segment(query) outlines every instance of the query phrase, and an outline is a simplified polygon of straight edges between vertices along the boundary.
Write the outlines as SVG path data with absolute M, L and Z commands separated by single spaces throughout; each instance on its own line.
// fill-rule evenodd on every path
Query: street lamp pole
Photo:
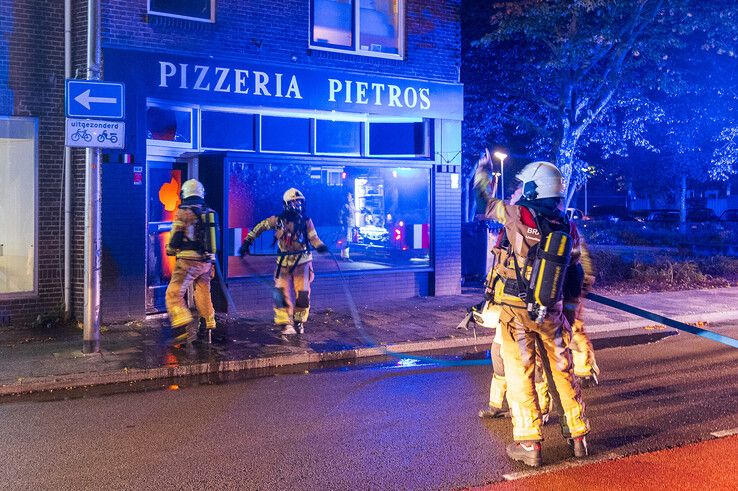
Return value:
M 585 178 L 584 181 L 584 215 L 588 217 L 588 191 L 587 187 L 588 183 L 588 177 L 589 177 L 587 173 L 588 168 L 583 166 L 582 170 L 582 174 L 583 172 Z
M 495 151 L 493 156 L 500 160 L 501 164 L 500 174 L 501 176 L 501 198 L 504 202 L 504 193 L 505 189 L 504 180 L 504 160 L 509 156 L 504 153 L 499 151 Z

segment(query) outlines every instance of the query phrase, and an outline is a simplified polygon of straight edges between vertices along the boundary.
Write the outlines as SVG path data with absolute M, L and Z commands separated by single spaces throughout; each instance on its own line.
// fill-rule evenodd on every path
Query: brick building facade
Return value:
M 460 291 L 460 189 L 461 87 L 458 83 L 460 58 L 458 0 L 424 2 L 420 0 L 361 2 L 325 0 L 251 1 L 234 0 L 162 2 L 137 0 L 101 0 L 103 79 L 126 83 L 126 140 L 122 151 L 105 151 L 102 172 L 102 276 L 101 309 L 103 323 L 142 317 L 160 311 L 169 267 L 160 247 L 167 237 L 169 183 L 174 186 L 194 176 L 206 183 L 208 203 L 221 214 L 221 260 L 229 289 L 240 311 L 261 312 L 271 309 L 271 275 L 275 258 L 255 258 L 245 266 L 236 259 L 237 245 L 255 221 L 279 211 L 281 191 L 293 185 L 305 188 L 309 210 L 324 241 L 351 261 L 339 263 L 330 258 L 316 258 L 313 303 L 319 308 L 342 303 L 344 281 L 356 296 L 391 297 L 452 294 Z M 27 116 L 38 120 L 38 171 L 37 292 L 12 298 L 0 292 L 0 323 L 23 324 L 39 314 L 57 311 L 62 301 L 61 176 L 64 138 L 63 85 L 63 2 L 0 0 L 3 14 L 0 29 L 7 43 L 7 52 L 0 51 L 0 116 Z M 72 268 L 74 315 L 81 320 L 83 304 L 84 153 L 74 151 L 74 186 Z M 84 76 L 87 1 L 73 0 L 73 73 Z M 339 215 L 349 192 L 355 197 L 355 212 Z M 176 4 L 198 6 L 191 12 L 166 10 Z M 268 254 L 271 244 L 265 238 L 256 249 Z M 321 90 L 332 90 L 323 100 L 315 94 Z

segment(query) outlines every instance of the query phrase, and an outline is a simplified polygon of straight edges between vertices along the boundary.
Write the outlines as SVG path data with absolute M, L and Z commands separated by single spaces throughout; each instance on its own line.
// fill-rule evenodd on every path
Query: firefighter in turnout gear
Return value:
M 259 223 L 249 232 L 239 252 L 242 258 L 250 253 L 250 248 L 255 240 L 266 230 L 275 230 L 275 240 L 279 249 L 275 274 L 275 293 L 274 322 L 280 328 L 283 335 L 302 334 L 309 314 L 311 285 L 314 278 L 311 247 L 320 253 L 328 253 L 328 248 L 319 238 L 312 220 L 305 213 L 305 197 L 298 189 L 291 188 L 283 194 L 283 212 L 279 215 L 269 217 Z
M 569 262 L 572 249 L 578 250 L 579 239 L 576 227 L 570 223 L 561 209 L 565 190 L 561 173 L 553 164 L 542 162 L 529 163 L 517 176 L 522 197 L 516 204 L 507 204 L 490 193 L 490 187 L 495 188 L 497 178 L 490 179 L 492 160 L 488 150 L 478 163 L 474 178 L 474 186 L 487 218 L 502 223 L 508 244 L 504 261 L 495 266 L 494 303 L 501 305 L 500 320 L 502 338 L 501 349 L 507 387 L 507 398 L 512 418 L 514 443 L 507 447 L 508 456 L 531 466 L 541 465 L 542 417 L 541 403 L 535 389 L 535 352 L 540 352 L 544 368 L 553 384 L 554 395 L 563 411 L 561 422 L 562 433 L 572 447 L 576 457 L 587 456 L 585 435 L 590 431 L 578 381 L 574 377 L 570 346 L 571 328 L 563 313 L 562 291 L 563 273 Z
M 501 353 L 502 345 L 502 330 L 499 323 L 501 305 L 494 304 L 494 285 L 496 278 L 495 266 L 488 273 L 485 285 L 485 300 L 481 317 L 476 324 L 483 322 L 483 327 L 495 328 L 495 335 L 491 347 L 490 354 L 493 367 L 493 374 L 490 386 L 488 406 L 480 410 L 478 414 L 480 418 L 496 418 L 510 415 L 509 411 L 504 408 L 506 398 L 507 386 L 504 363 Z M 536 350 L 535 365 L 535 387 L 542 414 L 542 420 L 544 424 L 548 421 L 553 405 L 544 371 L 540 354 Z M 500 233 L 492 250 L 495 265 L 505 262 L 506 250 L 503 246 L 504 234 Z
M 168 286 L 165 299 L 171 326 L 174 331 L 174 343 L 190 341 L 195 336 L 187 330 L 192 325 L 193 317 L 184 299 L 189 286 L 194 285 L 194 301 L 199 314 L 204 319 L 207 330 L 216 328 L 215 313 L 211 298 L 210 283 L 215 273 L 213 265 L 215 249 L 213 228 L 215 225 L 214 212 L 207 207 L 204 201 L 204 187 L 198 180 L 190 179 L 183 184 L 181 190 L 182 201 L 175 215 L 170 238 L 166 251 L 167 255 L 176 257 L 175 267 Z
M 566 277 L 564 284 L 563 313 L 572 328 L 572 336 L 571 343 L 575 376 L 579 378 L 583 386 L 593 386 L 598 384 L 600 371 L 596 361 L 593 345 L 585 331 L 582 299 L 592 288 L 595 276 L 591 259 L 584 241 L 581 241 L 578 255 L 572 255 L 572 263 L 567 270 Z

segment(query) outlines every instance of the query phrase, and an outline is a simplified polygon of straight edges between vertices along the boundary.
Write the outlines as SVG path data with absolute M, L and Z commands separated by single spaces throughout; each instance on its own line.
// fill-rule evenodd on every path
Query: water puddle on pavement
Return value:
M 35 402 L 49 402 L 156 391 L 173 391 L 184 390 L 196 387 L 237 383 L 260 378 L 290 375 L 303 375 L 336 371 L 373 370 L 401 370 L 447 368 L 465 368 L 471 365 L 482 365 L 489 364 L 490 355 L 488 350 L 473 346 L 449 350 L 420 352 L 403 354 L 399 353 L 355 360 L 340 360 L 323 362 L 317 365 L 299 365 L 254 369 L 243 371 L 213 373 L 193 376 L 114 384 L 69 388 L 0 397 L 0 405 L 5 404 Z M 677 331 L 661 331 L 620 337 L 592 339 L 596 350 L 652 343 L 677 334 Z

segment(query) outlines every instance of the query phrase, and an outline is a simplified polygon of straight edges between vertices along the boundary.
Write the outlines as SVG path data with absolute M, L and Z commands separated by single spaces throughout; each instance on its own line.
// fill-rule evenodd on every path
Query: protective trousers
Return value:
M 215 328 L 215 313 L 210 294 L 210 284 L 215 272 L 212 263 L 181 258 L 177 258 L 170 282 L 167 289 L 165 298 L 167 310 L 169 314 L 171 326 L 177 328 L 188 325 L 193 319 L 192 315 L 184 300 L 185 295 L 190 285 L 194 284 L 194 301 L 200 316 L 204 318 L 207 328 Z
M 596 361 L 593 345 L 585 331 L 585 327 L 583 319 L 583 306 L 580 299 L 575 299 L 564 302 L 564 314 L 572 328 L 572 340 L 571 345 L 573 357 L 574 369 L 574 374 L 579 377 L 589 377 L 592 375 L 599 375 L 600 371 Z
M 310 286 L 314 278 L 314 274 L 311 260 L 295 266 L 281 266 L 275 280 L 275 291 L 274 296 L 275 302 L 274 313 L 275 311 L 274 322 L 278 325 L 284 325 L 291 324 L 293 316 L 295 322 L 307 322 L 310 306 Z M 293 293 L 295 298 L 293 303 Z
M 504 363 L 501 355 L 502 329 L 497 327 L 491 350 L 491 358 L 493 366 L 493 377 L 490 386 L 489 407 L 496 409 L 502 409 L 505 400 L 507 388 L 507 383 L 505 377 Z M 550 396 L 548 384 L 543 369 L 542 361 L 540 355 L 536 351 L 535 372 L 535 387 L 540 406 L 544 414 L 550 412 L 552 408 L 552 400 Z
M 503 338 L 501 353 L 504 361 L 507 385 L 507 398 L 511 413 L 513 425 L 513 436 L 516 441 L 543 441 L 541 406 L 535 388 L 535 361 L 536 351 L 540 350 L 544 368 L 554 382 L 553 394 L 558 400 L 562 409 L 561 428 L 565 439 L 586 435 L 589 431 L 589 424 L 587 420 L 579 386 L 573 375 L 573 364 L 569 345 L 571 330 L 562 313 L 560 307 L 551 309 L 541 325 L 530 319 L 526 309 L 503 306 L 500 320 Z

